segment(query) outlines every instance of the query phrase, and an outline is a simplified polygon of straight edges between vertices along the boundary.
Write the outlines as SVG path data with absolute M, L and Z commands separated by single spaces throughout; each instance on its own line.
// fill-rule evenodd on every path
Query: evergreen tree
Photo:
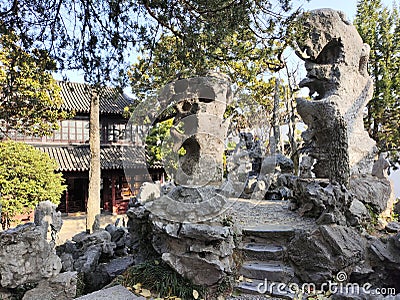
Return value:
M 400 24 L 398 8 L 394 6 L 392 10 L 382 5 L 381 0 L 360 0 L 357 5 L 357 13 L 355 21 L 355 25 L 364 41 L 371 46 L 371 50 L 369 64 L 369 71 L 374 81 L 375 88 L 372 100 L 368 103 L 368 114 L 365 120 L 365 125 L 371 136 L 377 143 L 379 151 L 389 153 L 389 158 L 393 166 L 400 161 L 400 129 L 399 125 L 400 115 L 400 73 L 399 69 L 400 65 Z
M 62 173 L 55 173 L 57 163 L 45 153 L 33 147 L 21 142 L 3 141 L 0 145 L 0 203 L 2 207 L 1 216 L 1 221 L 3 228 L 9 227 L 10 223 L 16 215 L 21 214 L 28 213 L 33 210 L 39 202 L 48 200 L 56 204 L 60 202 L 61 195 L 65 191 L 66 187 L 63 183 Z

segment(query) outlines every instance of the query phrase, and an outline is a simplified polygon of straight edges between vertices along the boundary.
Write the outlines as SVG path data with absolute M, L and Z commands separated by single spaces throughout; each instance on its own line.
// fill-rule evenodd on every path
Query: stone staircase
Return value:
M 255 294 L 259 296 L 266 295 L 283 299 L 293 299 L 294 295 L 287 290 L 281 291 L 282 288 L 278 288 L 278 283 L 291 283 L 294 279 L 294 274 L 293 270 L 285 261 L 286 247 L 290 239 L 294 236 L 295 232 L 294 228 L 289 226 L 271 225 L 265 225 L 261 226 L 244 228 L 242 232 L 243 236 L 241 248 L 244 256 L 244 261 L 239 273 L 244 279 L 236 285 L 236 292 L 246 294 Z M 257 289 L 260 284 L 262 294 Z

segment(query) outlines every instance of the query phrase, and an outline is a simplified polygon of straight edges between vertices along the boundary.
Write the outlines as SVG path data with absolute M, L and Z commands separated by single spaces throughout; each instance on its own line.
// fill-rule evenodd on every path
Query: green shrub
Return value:
M 47 154 L 40 151 L 31 146 L 21 142 L 8 141 L 4 141 L 0 143 L 0 194 L 1 192 L 0 202 L 2 206 L 1 216 L 1 220 L 3 228 L 8 227 L 10 223 L 16 215 L 28 213 L 32 211 L 39 202 L 48 200 L 56 204 L 60 202 L 61 195 L 65 191 L 66 187 L 63 182 L 62 174 L 55 172 L 57 166 L 55 161 L 50 158 Z

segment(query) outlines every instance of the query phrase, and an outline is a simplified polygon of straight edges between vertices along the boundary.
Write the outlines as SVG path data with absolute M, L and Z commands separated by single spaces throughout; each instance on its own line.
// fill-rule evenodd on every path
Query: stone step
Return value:
M 295 299 L 295 294 L 290 292 L 290 290 L 286 287 L 278 287 L 279 283 L 264 281 L 266 280 L 259 280 L 254 279 L 250 282 L 245 281 L 241 282 L 236 285 L 235 290 L 241 293 L 257 295 L 267 295 L 272 297 L 276 297 L 280 299 L 288 299 L 290 300 Z
M 260 226 L 252 227 L 247 227 L 243 228 L 242 232 L 243 236 L 243 243 L 260 243 L 273 244 L 271 243 L 286 245 L 290 239 L 294 238 L 295 232 L 295 228 L 287 225 L 264 225 Z
M 242 266 L 239 272 L 242 275 L 247 278 L 272 281 L 284 283 L 288 283 L 292 280 L 294 276 L 294 272 L 292 268 L 277 262 L 253 261 L 246 261 Z
M 247 244 L 242 245 L 241 249 L 244 253 L 245 257 L 245 259 L 250 260 L 262 260 L 266 261 L 279 260 L 277 261 L 283 260 L 284 254 L 286 250 L 286 248 L 282 246 L 278 245 L 265 244 L 251 243 L 245 243 Z

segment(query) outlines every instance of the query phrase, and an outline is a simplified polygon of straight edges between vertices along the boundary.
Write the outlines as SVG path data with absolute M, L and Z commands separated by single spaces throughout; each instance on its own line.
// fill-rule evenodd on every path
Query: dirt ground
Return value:
M 76 234 L 85 231 L 86 225 L 86 217 L 85 213 L 80 215 L 68 216 L 62 216 L 63 221 L 63 225 L 61 230 L 58 235 L 57 242 L 58 245 L 65 243 L 65 241 L 72 238 Z M 120 219 L 119 224 L 120 225 L 127 222 L 127 215 L 120 215 L 102 214 L 100 220 L 101 228 L 103 228 L 109 224 L 114 224 L 118 218 Z

